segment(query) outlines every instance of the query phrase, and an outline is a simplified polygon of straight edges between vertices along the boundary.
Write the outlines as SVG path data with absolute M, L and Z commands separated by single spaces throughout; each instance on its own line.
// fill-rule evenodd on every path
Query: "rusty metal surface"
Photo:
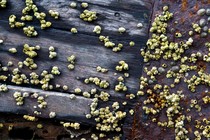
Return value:
M 151 21 L 152 23 L 156 15 L 162 13 L 162 6 L 169 5 L 169 11 L 174 14 L 173 19 L 168 22 L 167 35 L 170 41 L 178 42 L 182 40 L 186 41 L 189 37 L 188 32 L 193 29 L 192 27 L 192 23 L 197 23 L 202 18 L 207 18 L 207 16 L 200 17 L 195 13 L 201 8 L 209 8 L 210 4 L 210 1 L 183 0 L 174 1 L 176 0 L 167 1 L 169 0 L 162 0 L 158 1 L 155 1 L 153 12 L 153 16 Z M 188 79 L 197 72 L 189 72 L 187 77 L 184 76 L 182 80 L 178 85 L 171 89 L 171 93 L 175 92 L 178 90 L 183 90 L 184 98 L 180 102 L 182 109 L 181 113 L 185 115 L 192 116 L 192 122 L 186 122 L 185 120 L 185 125 L 188 132 L 187 136 L 191 139 L 195 138 L 194 133 L 195 129 L 202 133 L 202 130 L 195 128 L 195 120 L 198 120 L 202 122 L 203 117 L 208 119 L 206 120 L 210 120 L 210 108 L 209 104 L 204 104 L 202 100 L 203 97 L 210 94 L 210 87 L 206 85 L 200 85 L 196 88 L 196 92 L 192 93 L 188 88 L 186 83 L 184 82 L 184 78 Z M 142 109 L 143 101 L 149 96 L 145 95 L 147 96 L 140 97 L 139 102 L 136 106 L 136 112 L 133 123 L 133 128 L 131 134 L 132 140 L 171 140 L 175 138 L 175 132 L 174 128 L 161 127 L 156 124 L 158 123 L 151 122 L 152 118 L 157 118 L 158 121 L 167 121 L 166 113 L 166 109 L 161 110 L 161 112 L 157 115 L 146 115 Z M 208 51 L 204 44 L 208 41 L 210 41 L 210 34 L 205 38 L 201 38 L 199 34 L 193 35 L 194 42 L 193 47 L 188 50 L 183 56 L 190 56 L 190 54 L 199 51 L 203 54 L 208 54 Z M 173 61 L 160 59 L 160 61 L 151 61 L 149 67 L 147 63 L 143 65 L 149 69 L 154 66 L 159 67 L 164 63 L 170 66 L 166 69 L 168 70 L 171 68 L 170 63 Z M 209 63 L 198 60 L 194 65 L 198 66 L 198 70 L 200 69 L 204 69 L 204 72 L 208 74 L 210 73 L 210 65 Z M 160 84 L 165 85 L 173 83 L 173 79 L 166 79 L 165 75 L 158 75 L 157 78 L 157 83 Z M 202 108 L 201 112 L 197 111 L 195 108 L 191 108 L 191 112 L 187 112 L 187 109 L 190 108 L 190 103 L 191 99 L 197 99 L 198 103 Z M 176 32 L 182 32 L 182 38 L 176 38 L 175 35 Z M 153 89 L 152 85 L 148 85 L 144 91 L 146 92 L 147 89 Z M 144 72 L 141 76 L 148 77 Z M 155 102 L 158 103 L 158 95 Z M 175 65 L 179 65 L 179 63 L 175 62 Z M 153 91 L 154 95 L 156 94 L 156 91 Z M 202 137 L 203 140 L 208 138 Z M 210 28 L 209 23 L 207 28 Z M 191 65 L 193 63 L 186 63 Z M 179 115 L 175 116 L 178 117 Z

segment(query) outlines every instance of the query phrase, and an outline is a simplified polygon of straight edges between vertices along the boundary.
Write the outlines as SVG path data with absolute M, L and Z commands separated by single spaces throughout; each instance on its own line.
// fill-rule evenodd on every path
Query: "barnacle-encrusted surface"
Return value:
M 210 55 L 209 44 L 210 36 L 208 30 L 210 27 L 207 23 L 209 16 L 208 12 L 210 4 L 209 1 L 190 1 L 184 0 L 175 2 L 169 1 L 156 1 L 154 5 L 154 10 L 151 23 L 150 36 L 147 42 L 147 47 L 143 50 L 141 52 L 145 62 L 140 80 L 140 88 L 139 95 L 141 96 L 138 104 L 136 107 L 137 112 L 134 118 L 134 129 L 132 138 L 137 140 L 142 139 L 168 139 L 181 139 L 185 140 L 190 139 L 205 139 L 209 138 L 210 114 L 209 102 L 208 102 L 210 93 L 209 80 L 210 65 L 209 63 Z M 173 17 L 169 17 L 171 13 Z
M 33 116 L 37 118 L 51 118 L 57 120 L 62 120 L 61 125 L 65 123 L 65 130 L 70 133 L 71 137 L 81 136 L 78 139 L 82 138 L 81 134 L 82 130 L 87 128 L 91 130 L 90 134 L 83 136 L 89 138 L 109 138 L 118 139 L 121 137 L 128 137 L 129 130 L 132 126 L 132 116 L 135 112 L 132 108 L 136 101 L 135 99 L 139 86 L 139 78 L 141 74 L 141 64 L 142 60 L 139 51 L 146 44 L 150 13 L 151 15 L 152 2 L 144 0 L 140 1 L 116 1 L 112 0 L 104 1 L 84 1 L 88 4 L 77 1 L 75 6 L 72 2 L 60 0 L 44 0 L 38 1 L 26 0 L 26 3 L 15 1 L 9 1 L 6 9 L 0 11 L 2 16 L 0 20 L 0 38 L 2 41 L 0 48 L 0 62 L 1 60 L 0 83 L 8 83 L 8 92 L 5 92 L 0 99 L 3 104 L 0 108 L 1 112 L 7 112 Z M 74 133 L 70 128 L 81 129 Z M 104 40 L 100 42 L 100 36 L 105 36 Z M 10 131 L 16 126 L 9 126 Z M 30 46 L 38 46 L 37 50 Z M 46 30 L 41 30 L 47 27 L 51 27 Z M 28 44 L 26 49 L 24 44 Z M 87 84 L 88 80 L 92 84 Z M 42 129 L 39 124 L 38 129 Z M 140 27 L 136 26 L 141 23 Z M 83 22 L 87 20 L 91 22 Z M 17 88 L 14 84 L 18 84 Z M 124 90 L 117 90 L 122 88 Z M 96 129 L 101 131 L 95 131 Z

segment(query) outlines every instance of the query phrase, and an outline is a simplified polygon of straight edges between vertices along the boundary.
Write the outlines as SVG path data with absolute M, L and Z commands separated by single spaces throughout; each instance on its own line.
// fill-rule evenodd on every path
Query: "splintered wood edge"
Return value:
M 89 105 L 91 104 L 92 100 L 93 99 L 89 99 L 82 97 L 76 96 L 76 98 L 74 99 L 70 99 L 70 95 L 68 94 L 58 92 L 44 91 L 42 90 L 23 87 L 14 86 L 8 85 L 8 87 L 9 91 L 4 93 L 2 91 L 0 94 L 0 112 L 5 112 L 23 115 L 25 115 L 25 114 L 39 117 L 44 118 L 49 118 L 49 114 L 50 112 L 54 112 L 57 114 L 56 115 L 55 119 L 60 120 L 81 122 L 85 124 L 92 124 L 95 123 L 91 120 L 85 118 L 85 114 L 86 114 L 90 113 L 90 109 Z M 41 109 L 38 107 L 37 99 L 31 97 L 31 96 L 25 98 L 24 100 L 24 104 L 21 106 L 16 105 L 16 102 L 14 97 L 13 96 L 14 92 L 22 92 L 20 93 L 28 92 L 30 96 L 31 95 L 34 93 L 38 93 L 39 96 L 41 96 L 45 97 L 45 101 L 47 102 L 47 106 L 45 109 Z M 40 111 L 41 113 L 40 115 L 36 115 L 35 116 L 34 111 Z M 34 106 L 37 106 L 36 110 Z

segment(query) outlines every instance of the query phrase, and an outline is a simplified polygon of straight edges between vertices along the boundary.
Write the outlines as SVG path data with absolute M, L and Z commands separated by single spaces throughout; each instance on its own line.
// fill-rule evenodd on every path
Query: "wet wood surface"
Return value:
M 48 118 L 49 112 L 55 111 L 57 115 L 55 119 L 69 121 L 77 121 L 94 127 L 94 121 L 86 119 L 85 116 L 89 111 L 89 105 L 93 100 L 85 98 L 78 95 L 74 101 L 68 98 L 69 94 L 73 93 L 75 88 L 80 88 L 84 91 L 89 91 L 93 88 L 96 88 L 100 91 L 107 91 L 111 96 L 109 102 L 102 102 L 101 105 L 110 105 L 115 101 L 121 102 L 127 101 L 129 105 L 121 108 L 127 112 L 135 105 L 136 100 L 127 100 L 126 95 L 131 93 L 136 94 L 139 88 L 139 79 L 142 69 L 142 59 L 140 55 L 140 49 L 145 47 L 145 43 L 148 37 L 148 31 L 153 5 L 153 1 L 141 0 L 134 0 L 130 1 L 120 0 L 109 0 L 105 1 L 99 0 L 93 0 L 77 1 L 78 7 L 74 9 L 69 7 L 71 1 L 61 0 L 39 0 L 35 2 L 41 12 L 48 12 L 48 10 L 57 10 L 60 14 L 60 20 L 55 20 L 47 14 L 47 20 L 52 21 L 52 27 L 41 31 L 39 22 L 35 20 L 31 22 L 26 22 L 26 25 L 30 25 L 34 26 L 38 33 L 38 37 L 30 38 L 25 36 L 22 29 L 13 29 L 9 27 L 8 19 L 11 14 L 15 14 L 19 20 L 21 16 L 21 12 L 25 5 L 23 1 L 17 1 L 9 0 L 6 9 L 0 9 L 0 39 L 4 40 L 4 44 L 0 44 L 0 61 L 3 67 L 10 61 L 14 62 L 14 66 L 10 67 L 8 72 L 0 72 L 0 74 L 6 74 L 10 78 L 6 82 L 9 86 L 9 93 L 1 94 L 0 112 L 5 112 L 17 114 L 26 114 L 33 115 L 34 108 L 32 104 L 37 103 L 31 99 L 26 99 L 24 106 L 17 106 L 12 96 L 15 91 L 27 91 L 30 93 L 37 92 L 41 95 L 49 95 L 46 99 L 48 102 L 48 107 L 37 117 Z M 67 85 L 69 89 L 67 92 L 62 89 L 54 89 L 51 91 L 42 91 L 39 86 L 35 86 L 30 84 L 20 85 L 17 86 L 10 82 L 11 78 L 10 74 L 15 67 L 16 69 L 18 61 L 23 61 L 26 57 L 22 51 L 23 44 L 38 45 L 42 48 L 38 51 L 38 56 L 34 59 L 39 68 L 33 71 L 40 74 L 44 70 L 50 71 L 53 66 L 58 66 L 61 71 L 61 75 L 52 80 L 51 84 Z M 121 59 L 128 63 L 130 76 L 125 79 L 125 83 L 128 88 L 128 92 L 117 92 L 113 89 L 117 83 L 117 78 L 124 75 L 116 71 L 115 67 Z M 93 34 L 93 30 L 96 25 L 100 25 L 102 29 L 101 35 L 107 36 L 116 44 L 121 42 L 124 46 L 121 52 L 116 53 L 105 47 L 98 39 L 99 35 Z M 89 2 L 88 10 L 96 11 L 98 16 L 97 20 L 92 23 L 85 22 L 78 17 L 84 9 L 80 7 L 81 2 Z M 111 83 L 109 89 L 101 89 L 91 84 L 84 84 L 84 79 L 92 76 L 96 76 Z M 124 138 L 128 137 L 132 128 L 132 117 L 128 112 L 128 117 L 124 121 Z M 76 56 L 75 70 L 69 71 L 67 67 L 68 63 L 66 58 L 72 54 Z M 48 57 L 49 54 L 48 49 L 50 46 L 54 46 L 57 53 L 57 58 L 51 60 Z M 100 73 L 96 71 L 97 65 L 109 69 L 108 73 Z M 24 66 L 20 71 L 28 76 L 32 71 Z M 117 31 L 120 26 L 126 28 L 126 33 L 121 34 Z M 75 26 L 78 30 L 78 34 L 71 34 L 70 29 Z M 19 51 L 15 54 L 12 54 L 7 51 L 11 48 L 15 48 Z M 129 41 L 134 41 L 136 46 L 132 47 L 129 46 Z M 137 23 L 143 23 L 143 28 L 137 28 Z

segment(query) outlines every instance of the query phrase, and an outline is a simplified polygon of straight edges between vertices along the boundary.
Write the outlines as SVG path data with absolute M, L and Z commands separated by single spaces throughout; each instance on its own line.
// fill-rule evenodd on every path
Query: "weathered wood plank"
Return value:
M 0 60 L 4 66 L 10 61 L 14 62 L 14 67 L 9 67 L 9 71 L 17 67 L 17 63 L 24 60 L 26 57 L 22 51 L 23 44 L 27 43 L 31 45 L 40 45 L 39 56 L 34 60 L 38 65 L 38 70 L 32 70 L 39 74 L 44 70 L 50 70 L 52 66 L 58 66 L 61 70 L 61 76 L 56 76 L 52 83 L 53 84 L 69 85 L 69 90 L 64 92 L 70 93 L 74 92 L 74 89 L 78 87 L 82 89 L 82 91 L 88 91 L 93 88 L 98 88 L 92 84 L 87 85 L 83 83 L 84 78 L 91 76 L 96 76 L 101 78 L 110 82 L 110 87 L 105 90 L 111 94 L 110 101 L 111 102 L 101 103 L 102 106 L 108 105 L 110 106 L 114 101 L 118 101 L 120 104 L 124 101 L 128 102 L 128 106 L 123 106 L 123 110 L 127 112 L 127 118 L 123 125 L 124 133 L 123 138 L 129 138 L 129 134 L 132 126 L 132 118 L 129 114 L 129 109 L 131 109 L 136 102 L 136 100 L 128 100 L 125 95 L 131 93 L 136 94 L 139 88 L 139 78 L 141 74 L 142 66 L 142 59 L 138 51 L 145 46 L 145 43 L 148 36 L 148 29 L 153 6 L 153 0 L 134 0 L 130 1 L 120 0 L 109 0 L 105 1 L 97 0 L 86 0 L 84 1 L 78 0 L 78 5 L 82 2 L 89 2 L 89 10 L 96 11 L 98 14 L 98 19 L 92 23 L 85 22 L 79 19 L 79 14 L 84 10 L 79 6 L 75 9 L 69 8 L 69 1 L 63 0 L 39 0 L 35 2 L 40 10 L 47 13 L 50 9 L 58 11 L 60 14 L 60 20 L 54 20 L 48 16 L 47 18 L 53 23 L 52 28 L 45 30 L 40 29 L 38 21 L 28 22 L 27 25 L 34 25 L 39 34 L 38 38 L 26 38 L 21 29 L 12 29 L 9 27 L 8 20 L 9 15 L 14 14 L 19 18 L 21 15 L 21 11 L 24 6 L 24 2 L 13 1 L 9 1 L 8 8 L 0 11 L 1 15 L 5 15 L 0 18 L 0 39 L 4 39 L 4 44 L 0 46 Z M 93 122 L 83 118 L 84 112 L 87 113 L 89 109 L 88 105 L 92 100 L 79 97 L 76 98 L 81 101 L 75 103 L 79 106 L 72 105 L 74 106 L 69 110 L 67 108 L 73 104 L 68 102 L 67 94 L 57 92 L 63 92 L 63 89 L 53 89 L 53 92 L 43 91 L 34 88 L 41 88 L 30 85 L 22 85 L 23 90 L 39 91 L 41 95 L 50 94 L 50 96 L 45 100 L 48 100 L 49 108 L 39 117 L 47 118 L 49 111 L 65 106 L 59 111 L 56 119 L 63 119 L 69 121 L 81 119 L 81 122 L 85 124 L 93 124 Z M 123 74 L 116 71 L 115 67 L 120 60 L 125 60 L 129 65 L 130 69 L 129 71 L 130 77 L 125 79 L 126 86 L 128 86 L 128 91 L 123 93 L 115 92 L 114 88 L 117 83 L 117 78 Z M 123 43 L 124 47 L 122 51 L 118 53 L 115 53 L 110 49 L 105 48 L 96 35 L 92 32 L 95 25 L 100 25 L 102 28 L 102 35 L 109 36 L 111 41 L 115 43 Z M 32 110 L 31 105 L 27 107 L 28 102 L 29 104 L 32 99 L 26 99 L 27 104 L 26 105 L 21 108 L 16 106 L 14 101 L 11 97 L 11 93 L 9 93 L 10 98 L 8 102 L 4 101 L 5 106 L 13 100 L 12 107 L 14 110 L 9 111 L 23 114 L 26 113 L 32 114 Z M 66 57 L 72 54 L 74 54 L 77 58 L 74 72 L 67 69 L 67 64 Z M 57 59 L 51 60 L 48 57 L 48 50 L 49 46 L 54 46 L 58 55 Z M 96 72 L 96 66 L 101 66 L 109 69 L 109 73 L 105 74 Z M 17 54 L 10 54 L 7 50 L 13 47 L 17 48 L 18 52 Z M 122 34 L 117 33 L 120 26 L 127 28 L 126 33 Z M 69 32 L 71 27 L 76 27 L 78 30 L 78 34 L 73 34 Z M 27 75 L 32 71 L 25 67 L 21 71 Z M 73 111 L 74 107 L 82 107 L 81 112 Z M 143 28 L 140 29 L 135 26 L 140 22 L 143 24 Z M 135 42 L 135 47 L 129 47 L 130 40 Z M 9 92 L 13 92 L 16 90 L 15 86 L 9 86 L 13 89 Z M 3 94 L 7 99 L 7 93 Z M 8 80 L 7 84 L 12 84 Z M 21 86 L 16 89 L 20 90 Z M 52 102 L 54 101 L 59 101 L 56 103 Z M 67 101 L 69 104 L 65 105 Z M 51 95 L 55 93 L 57 95 Z
M 1 101 L 0 108 L 0 112 L 19 114 L 23 114 L 22 115 L 26 114 L 43 118 L 49 118 L 49 114 L 50 112 L 54 112 L 57 114 L 56 115 L 55 119 L 62 120 L 71 121 L 75 121 L 87 124 L 90 124 L 94 122 L 91 120 L 87 120 L 84 115 L 90 113 L 90 108 L 89 106 L 93 100 L 82 97 L 79 97 L 79 96 L 74 99 L 70 99 L 70 95 L 68 94 L 57 92 L 42 91 L 42 90 L 23 87 L 12 86 L 8 86 L 9 90 L 9 91 L 5 93 L 1 93 L 0 98 L 0 103 Z M 24 98 L 24 104 L 21 106 L 16 105 L 16 103 L 15 99 L 12 95 L 16 92 L 20 92 L 22 93 L 26 92 L 29 93 L 29 97 Z M 46 102 L 47 102 L 47 107 L 43 109 L 39 108 L 38 106 L 37 99 L 30 96 L 34 94 L 35 93 L 39 94 L 38 95 L 38 96 L 42 96 L 44 97 Z M 41 112 L 41 114 L 37 115 L 33 112 L 36 111 Z M 36 106 L 36 108 L 33 107 Z
M 38 27 L 38 30 L 41 36 L 31 41 L 31 39 L 17 34 L 18 32 L 21 34 L 19 29 L 10 29 L 6 23 L 2 23 L 2 37 L 5 38 L 5 46 L 12 47 L 20 46 L 23 44 L 22 39 L 25 43 L 41 45 L 43 52 L 37 61 L 46 61 L 52 64 L 52 61 L 47 60 L 47 50 L 50 45 L 55 46 L 58 51 L 58 59 L 53 64 L 59 64 L 64 71 L 63 73 L 67 74 L 57 78 L 60 84 L 69 83 L 70 88 L 69 92 L 72 92 L 74 88 L 83 86 L 86 91 L 94 86 L 87 86 L 81 83 L 81 81 L 75 80 L 75 77 L 80 77 L 85 78 L 85 77 L 98 75 L 110 81 L 111 88 L 108 90 L 115 96 L 123 96 L 119 94 L 115 94 L 114 87 L 117 76 L 113 76 L 115 67 L 120 60 L 126 60 L 130 67 L 131 77 L 126 80 L 130 93 L 135 93 L 138 88 L 138 78 L 142 72 L 138 70 L 141 69 L 141 59 L 138 52 L 139 46 L 143 46 L 144 43 L 147 36 L 148 24 L 148 20 L 143 17 L 144 14 L 149 14 L 149 12 L 141 8 L 133 10 L 132 12 L 128 11 L 123 12 L 123 7 L 115 10 L 111 7 L 107 10 L 108 5 L 103 10 L 103 6 L 97 5 L 90 6 L 92 10 L 100 14 L 96 24 L 88 24 L 82 21 L 78 18 L 81 8 L 76 10 L 68 7 L 69 2 L 62 2 L 62 4 L 58 1 L 54 3 L 50 1 L 40 1 L 39 5 L 46 8 L 42 10 L 48 11 L 49 9 L 53 9 L 59 11 L 61 16 L 61 20 L 54 21 L 53 28 L 46 31 L 40 31 Z M 93 27 L 98 24 L 104 28 L 104 35 L 109 35 L 113 41 L 122 43 L 126 45 L 123 51 L 117 54 L 103 47 L 102 43 L 100 43 L 97 36 L 92 33 Z M 79 57 L 77 61 L 75 72 L 71 73 L 66 69 L 67 64 L 65 63 L 66 57 L 72 53 Z M 100 74 L 95 72 L 94 68 L 98 66 L 99 65 L 109 68 L 110 72 L 106 75 Z M 7 13 L 2 12 L 5 16 L 2 18 L 5 22 L 9 15 L 13 13 L 20 15 L 20 8 L 8 9 Z M 124 26 L 129 31 L 124 35 L 120 35 L 117 31 L 120 26 Z M 68 31 L 72 27 L 78 27 L 78 35 L 73 35 Z M 136 42 L 136 46 L 132 48 L 128 47 L 128 43 L 132 40 Z M 138 30 L 136 26 L 138 22 L 142 22 L 145 27 Z M 122 13 L 120 19 L 116 19 L 115 14 L 119 9 Z M 43 65 L 38 63 L 40 66 L 39 70 L 48 69 L 50 65 Z M 11 8 L 15 5 L 19 5 L 23 7 L 22 3 L 11 2 Z M 144 6 L 141 2 L 131 3 L 131 5 L 136 4 L 140 7 Z M 152 6 L 147 2 L 143 2 L 147 7 Z M 126 2 L 120 2 L 122 6 Z M 1 55 L 3 60 L 6 56 Z M 63 77 L 73 77 L 68 79 Z M 83 67 L 81 68 L 77 67 L 77 65 Z M 103 14 L 103 18 L 99 17 Z M 36 21 L 34 25 L 38 25 Z M 92 4 L 97 4 L 97 0 L 95 3 Z M 117 3 L 114 2 L 116 7 Z M 111 6 L 112 1 L 110 1 Z

